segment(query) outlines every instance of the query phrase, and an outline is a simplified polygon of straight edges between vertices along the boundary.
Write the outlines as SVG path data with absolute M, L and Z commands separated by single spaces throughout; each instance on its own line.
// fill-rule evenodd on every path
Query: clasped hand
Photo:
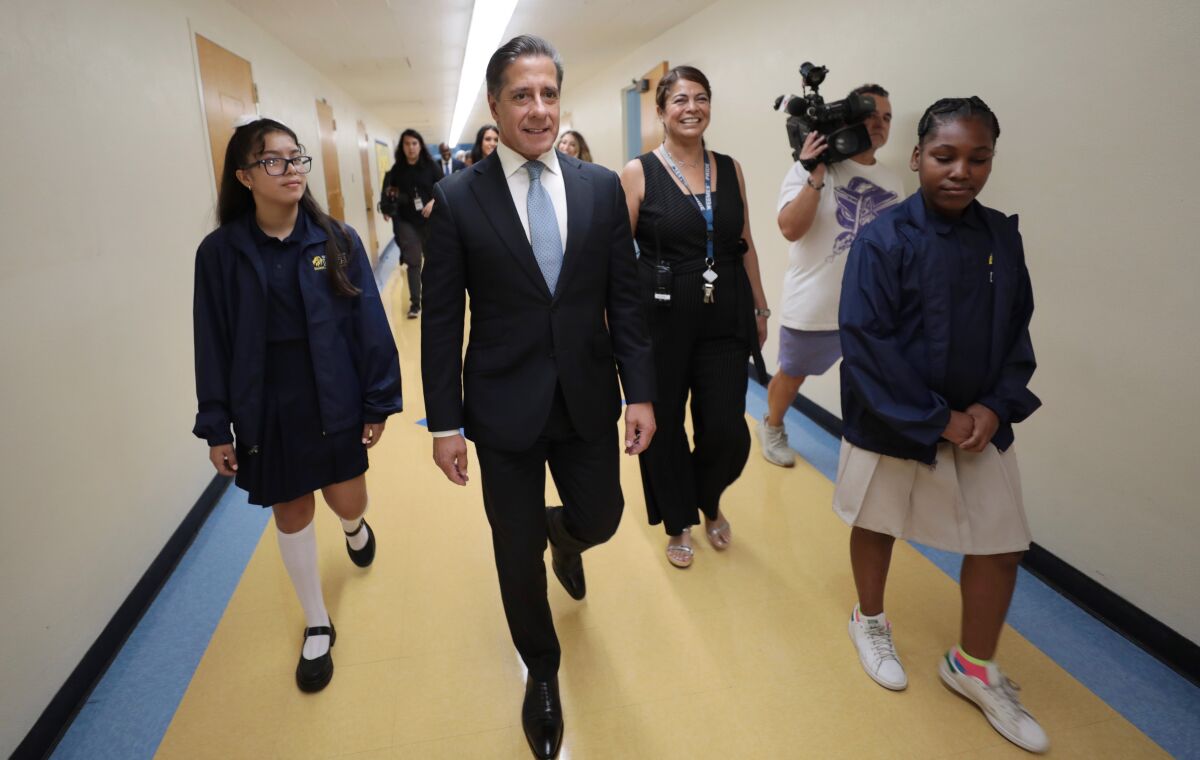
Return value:
M 965 451 L 981 453 L 991 441 L 999 426 L 998 416 L 986 406 L 977 403 L 971 405 L 963 412 L 951 411 L 950 421 L 941 436 Z

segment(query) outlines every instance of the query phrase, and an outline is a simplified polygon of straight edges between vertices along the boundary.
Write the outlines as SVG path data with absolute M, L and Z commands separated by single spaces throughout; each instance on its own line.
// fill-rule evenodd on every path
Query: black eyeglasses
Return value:
M 269 176 L 281 176 L 287 173 L 288 165 L 292 166 L 298 174 L 306 174 L 310 172 L 312 167 L 312 158 L 308 156 L 298 156 L 290 158 L 280 158 L 276 157 L 261 159 L 242 167 L 248 170 L 259 164 Z

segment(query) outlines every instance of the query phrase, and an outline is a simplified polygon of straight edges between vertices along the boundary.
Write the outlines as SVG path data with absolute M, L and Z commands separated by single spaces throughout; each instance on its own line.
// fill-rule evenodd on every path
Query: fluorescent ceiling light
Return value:
M 456 102 L 447 143 L 452 146 L 458 144 L 475 103 L 484 79 L 488 60 L 501 42 L 519 0 L 475 0 L 472 13 Z

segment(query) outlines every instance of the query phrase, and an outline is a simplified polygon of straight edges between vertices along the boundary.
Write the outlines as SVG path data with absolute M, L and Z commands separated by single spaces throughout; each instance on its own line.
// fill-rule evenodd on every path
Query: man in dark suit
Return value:
M 545 547 L 549 537 L 554 573 L 575 600 L 586 594 L 581 553 L 614 534 L 622 512 L 617 431 L 621 402 L 618 368 L 626 402 L 624 451 L 633 456 L 645 450 L 654 434 L 652 354 L 625 199 L 616 173 L 556 152 L 562 67 L 555 49 L 539 37 L 518 36 L 497 50 L 487 67 L 488 103 L 500 133 L 500 145 L 490 157 L 436 184 L 425 275 L 425 319 L 422 326 L 422 372 L 429 429 L 434 433 L 434 461 L 455 484 L 467 483 L 467 448 L 459 427 L 474 441 L 481 468 L 484 505 L 491 528 L 502 599 L 512 638 L 529 671 L 522 716 L 526 736 L 536 757 L 553 758 L 561 744 L 563 722 L 557 682 L 560 651 L 546 594 Z M 544 493 L 547 463 L 564 506 L 546 507 Z M 470 296 L 471 328 L 465 363 L 461 357 L 466 294 Z
M 444 179 L 446 177 L 467 167 L 462 161 L 452 158 L 451 149 L 447 143 L 443 142 L 438 145 L 441 159 L 438 164 L 438 168 Z

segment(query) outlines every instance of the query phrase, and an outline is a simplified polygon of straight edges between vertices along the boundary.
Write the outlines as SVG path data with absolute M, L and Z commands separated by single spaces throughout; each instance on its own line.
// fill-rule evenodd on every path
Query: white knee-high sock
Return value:
M 322 594 L 318 565 L 315 525 L 311 522 L 297 533 L 287 534 L 277 530 L 277 538 L 282 558 L 305 614 L 307 627 L 327 626 L 329 621 Z M 302 655 L 308 659 L 315 659 L 326 653 L 330 646 L 330 637 L 324 635 L 307 638 Z
M 359 528 L 362 523 L 369 501 L 360 515 L 352 520 L 343 519 L 339 517 L 344 532 L 348 534 L 354 534 Z M 347 535 L 347 540 L 351 548 L 355 551 L 361 550 L 366 544 L 368 540 L 368 532 L 364 530 L 354 535 Z

